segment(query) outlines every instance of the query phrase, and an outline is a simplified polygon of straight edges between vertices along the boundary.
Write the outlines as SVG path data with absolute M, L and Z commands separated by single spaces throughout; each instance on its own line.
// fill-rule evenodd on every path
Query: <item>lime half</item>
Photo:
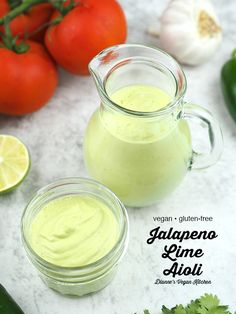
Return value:
M 8 192 L 12 190 L 18 186 L 24 179 L 29 171 L 30 165 L 30 158 L 29 153 L 26 147 L 18 138 L 8 135 L 0 135 L 0 193 Z

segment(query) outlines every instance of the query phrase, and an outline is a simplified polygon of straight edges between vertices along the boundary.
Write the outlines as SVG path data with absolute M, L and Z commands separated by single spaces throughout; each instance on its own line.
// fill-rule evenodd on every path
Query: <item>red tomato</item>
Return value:
M 27 13 L 19 15 L 15 19 L 11 21 L 10 26 L 13 35 L 19 35 L 20 38 L 24 38 L 25 34 L 30 34 L 37 30 L 41 26 L 49 21 L 51 16 L 53 12 L 53 8 L 50 4 L 44 3 L 46 4 L 40 4 L 31 8 Z M 2 17 L 10 11 L 10 8 L 7 0 L 0 0 L 0 17 Z M 43 41 L 46 29 L 46 28 L 29 37 L 35 40 Z
M 7 0 L 0 0 L 0 17 L 4 16 L 5 14 L 9 12 L 10 9 L 8 4 Z
M 127 32 L 126 20 L 122 9 L 116 0 L 81 0 L 78 5 L 65 16 L 59 24 L 49 27 L 46 33 L 45 40 L 46 45 L 49 51 L 58 64 L 70 72 L 76 74 L 88 74 L 88 64 L 95 55 L 105 48 L 117 44 L 125 43 Z M 52 15 L 52 20 L 60 14 L 56 12 Z
M 37 110 L 43 106 L 53 95 L 58 82 L 58 75 L 56 67 L 54 63 L 42 45 L 36 42 L 28 41 L 30 47 L 28 51 L 24 53 L 18 54 L 6 48 L 0 48 L 0 113 L 11 115 L 23 115 Z

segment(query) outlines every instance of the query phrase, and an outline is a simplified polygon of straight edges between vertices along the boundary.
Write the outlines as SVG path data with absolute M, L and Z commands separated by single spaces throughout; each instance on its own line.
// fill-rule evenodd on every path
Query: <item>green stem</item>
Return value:
M 49 3 L 62 14 L 52 21 L 44 24 L 43 26 L 36 30 L 36 32 L 40 31 L 42 28 L 59 23 L 67 13 L 75 7 L 75 0 L 70 0 L 70 4 L 64 7 L 65 0 L 26 0 L 21 4 L 17 6 L 2 18 L 0 20 L 0 25 L 4 24 L 4 28 L 5 32 L 0 34 L 0 39 L 1 37 L 5 47 L 17 53 L 25 53 L 29 48 L 29 46 L 25 40 L 17 43 L 18 36 L 14 37 L 12 35 L 10 27 L 10 22 L 15 18 L 23 13 L 28 11 L 32 7 L 39 4 L 45 3 Z M 19 3 L 19 0 L 8 0 L 12 3 Z M 33 34 L 35 34 L 31 32 L 28 36 Z
M 53 19 L 53 20 L 46 23 L 42 25 L 37 29 L 34 31 L 28 34 L 27 35 L 26 39 L 28 39 L 28 38 L 33 36 L 37 34 L 37 33 L 50 26 L 56 25 L 56 24 L 60 23 L 60 21 L 64 18 L 61 16 L 56 17 L 58 18 Z
M 10 21 L 12 20 L 23 13 L 26 12 L 32 7 L 39 4 L 45 3 L 49 3 L 56 9 L 60 12 L 62 16 L 64 16 L 71 10 L 75 7 L 75 5 L 74 0 L 70 0 L 70 4 L 68 6 L 64 6 L 64 4 L 66 0 L 25 0 L 21 5 L 17 6 L 6 15 L 2 18 L 0 20 L 0 25 L 3 25 L 4 23 L 4 19 L 6 16 L 9 20 Z
M 11 10 L 18 6 L 22 4 L 22 0 L 8 0 L 8 3 L 11 9 Z
M 74 0 L 70 0 L 70 1 L 69 5 L 63 8 L 63 12 L 62 13 L 64 16 L 75 7 L 75 1 Z
M 15 37 L 13 36 L 10 27 L 10 20 L 6 15 L 4 18 L 4 28 L 5 32 L 6 33 L 2 34 L 1 33 L 2 41 L 4 44 L 2 48 L 6 47 L 6 48 L 19 54 L 27 52 L 29 48 L 29 46 L 26 41 L 22 41 L 18 43 L 17 42 L 18 37 L 17 36 Z
M 5 33 L 2 37 L 2 39 L 6 47 L 10 50 L 14 49 L 13 48 L 14 43 L 13 42 L 13 38 L 10 27 L 10 21 L 8 17 L 4 17 L 3 19 L 4 23 L 4 27 Z
M 60 1 L 56 1 L 52 4 L 61 14 L 63 16 L 67 15 L 67 13 L 73 9 L 76 5 L 74 0 L 70 0 L 70 3 L 66 6 L 64 6 L 64 2 L 67 0 L 64 0 Z
M 25 12 L 31 8 L 31 7 L 41 3 L 49 3 L 49 0 L 25 0 L 22 4 L 16 7 L 5 16 L 6 17 L 11 21 L 12 20 L 16 17 L 24 12 Z M 4 23 L 4 18 L 0 19 L 0 25 L 3 25 Z

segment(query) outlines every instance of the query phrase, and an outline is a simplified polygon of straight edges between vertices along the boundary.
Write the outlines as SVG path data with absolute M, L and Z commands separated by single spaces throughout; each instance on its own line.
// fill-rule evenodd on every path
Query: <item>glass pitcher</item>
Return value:
M 183 179 L 189 169 L 204 169 L 215 163 L 220 156 L 222 149 L 222 134 L 219 126 L 210 113 L 202 107 L 184 102 L 183 98 L 186 91 L 186 78 L 179 64 L 168 54 L 158 49 L 140 45 L 128 45 L 115 46 L 104 50 L 93 59 L 89 65 L 90 71 L 95 81 L 101 100 L 101 104 L 91 118 L 87 128 L 84 143 L 84 153 L 86 166 L 91 176 L 109 188 L 128 206 L 143 206 L 151 204 L 161 199 L 173 191 Z M 200 121 L 200 126 L 207 128 L 209 140 L 209 150 L 205 153 L 195 152 L 192 147 L 191 134 L 187 120 L 194 120 Z

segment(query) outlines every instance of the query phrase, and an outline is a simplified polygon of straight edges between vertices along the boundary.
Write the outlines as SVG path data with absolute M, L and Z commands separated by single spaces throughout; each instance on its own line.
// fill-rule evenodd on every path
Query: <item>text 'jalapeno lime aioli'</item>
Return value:
M 55 265 L 63 267 L 79 267 L 87 265 L 97 261 L 110 252 L 117 242 L 119 234 L 119 226 L 116 218 L 112 210 L 104 203 L 100 200 L 94 197 L 83 195 L 69 195 L 55 199 L 46 204 L 35 217 L 31 225 L 29 235 L 29 241 L 32 248 L 41 258 Z

